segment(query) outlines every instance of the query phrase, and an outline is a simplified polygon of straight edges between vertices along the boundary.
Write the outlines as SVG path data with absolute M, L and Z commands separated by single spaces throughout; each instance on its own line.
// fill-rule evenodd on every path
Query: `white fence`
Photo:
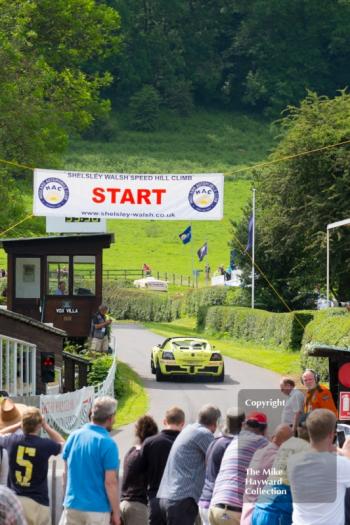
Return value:
M 49 424 L 60 432 L 67 435 L 79 428 L 89 421 L 89 415 L 94 399 L 101 396 L 108 395 L 114 398 L 114 385 L 117 366 L 117 360 L 115 338 L 112 337 L 111 341 L 113 350 L 112 356 L 113 362 L 104 381 L 97 385 L 83 388 L 75 391 L 63 394 L 32 396 L 28 397 L 24 395 L 20 395 L 12 396 L 14 401 L 24 403 L 28 405 L 39 407 Z
M 89 421 L 89 415 L 94 399 L 101 396 L 108 395 L 114 398 L 114 385 L 117 366 L 116 345 L 114 336 L 111 341 L 113 351 L 112 355 L 113 361 L 107 376 L 104 381 L 97 385 L 83 388 L 75 391 L 63 394 L 51 395 L 40 395 L 40 407 L 45 418 L 49 424 L 64 434 L 68 434 L 77 429 Z
M 36 394 L 36 345 L 14 338 L 0 335 L 0 390 L 6 391 L 10 396 L 25 395 L 31 396 Z

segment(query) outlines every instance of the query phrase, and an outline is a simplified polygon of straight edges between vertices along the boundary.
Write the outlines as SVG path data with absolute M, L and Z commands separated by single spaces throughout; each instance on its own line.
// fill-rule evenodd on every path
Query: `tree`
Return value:
M 106 113 L 109 109 L 109 102 L 100 99 L 100 90 L 111 82 L 111 75 L 102 73 L 99 69 L 107 53 L 116 51 L 118 43 L 119 16 L 114 10 L 92 0 L 10 0 L 0 0 L 0 158 L 29 166 L 58 166 L 59 158 L 67 144 L 69 133 L 79 133 L 89 125 L 95 117 Z M 15 207 L 6 200 L 2 201 L 3 210 L 2 223 L 4 228 L 16 220 L 21 201 L 21 193 L 17 193 Z M 2 174 L 12 196 L 12 176 L 30 176 L 30 171 L 8 166 Z M 97 67 L 92 67 L 89 61 L 93 56 Z
M 223 84 L 227 97 L 234 103 L 240 103 L 259 110 L 266 109 L 275 114 L 289 104 L 297 104 L 306 94 L 306 90 L 313 90 L 323 94 L 334 96 L 337 89 L 344 88 L 349 82 L 349 69 L 346 65 L 349 61 L 350 3 L 343 0 L 337 0 L 331 3 L 327 0 L 295 0 L 291 2 L 284 0 L 237 0 L 228 4 L 225 9 L 227 21 L 225 30 L 227 43 L 224 53 Z
M 350 145 L 344 145 L 319 151 L 280 162 L 255 174 L 257 191 L 256 246 L 256 260 L 277 290 L 291 305 L 301 291 L 311 291 L 318 283 L 325 283 L 326 269 L 326 225 L 349 217 L 350 179 Z M 344 91 L 332 99 L 310 93 L 299 107 L 290 107 L 288 113 L 280 122 L 281 140 L 270 160 L 280 159 L 345 141 L 350 139 L 350 95 Z M 349 299 L 350 295 L 350 232 L 345 228 L 332 235 L 332 287 L 339 300 Z M 260 276 L 257 282 L 257 292 L 275 308 L 284 308 L 280 301 L 275 299 L 266 282 Z M 237 238 L 245 247 L 248 218 L 251 210 L 247 207 L 244 220 L 235 226 Z M 245 269 L 245 281 L 249 283 L 250 262 L 241 254 L 240 265 Z M 233 238 L 232 247 L 240 248 L 239 243 Z

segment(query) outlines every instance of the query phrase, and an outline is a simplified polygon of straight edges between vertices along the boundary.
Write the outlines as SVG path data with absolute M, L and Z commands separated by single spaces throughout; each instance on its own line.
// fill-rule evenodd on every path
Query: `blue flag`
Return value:
M 208 248 L 207 243 L 203 243 L 205 244 L 197 251 L 198 258 L 200 262 L 202 261 L 205 256 L 206 256 L 208 252 Z
M 191 226 L 190 226 L 184 230 L 180 235 L 179 233 L 179 237 L 183 244 L 186 244 L 190 242 L 191 240 L 192 235 Z
M 253 238 L 254 220 L 253 215 L 251 215 L 250 218 L 248 228 L 248 240 L 247 245 L 245 250 L 246 252 L 250 250 L 252 248 Z

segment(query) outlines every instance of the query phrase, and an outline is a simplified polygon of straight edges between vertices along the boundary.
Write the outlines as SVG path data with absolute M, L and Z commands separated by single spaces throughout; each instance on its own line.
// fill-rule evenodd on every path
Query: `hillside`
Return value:
M 229 249 L 227 245 L 230 238 L 229 219 L 238 219 L 244 206 L 250 197 L 250 181 L 246 173 L 234 175 L 235 169 L 265 159 L 273 144 L 272 134 L 268 122 L 245 115 L 226 112 L 197 111 L 189 118 L 180 118 L 168 113 L 163 115 L 160 129 L 152 134 L 126 130 L 126 114 L 118 118 L 115 135 L 111 142 L 80 140 L 72 141 L 61 167 L 73 170 L 79 170 L 147 173 L 184 172 L 222 172 L 226 175 L 225 188 L 224 219 L 218 222 L 205 221 L 193 223 L 193 249 L 194 253 L 207 240 L 209 249 L 208 259 L 213 271 L 221 264 L 227 264 L 229 260 Z M 104 257 L 105 268 L 141 268 L 144 262 L 148 263 L 154 271 L 167 272 L 186 275 L 191 274 L 192 258 L 192 245 L 183 246 L 177 237 L 189 224 L 184 221 L 112 221 L 108 222 L 108 231 L 115 233 L 116 242 Z M 205 261 L 194 266 L 204 269 Z M 28 209 L 32 198 L 28 193 Z M 0 262 L 3 267 L 3 255 Z

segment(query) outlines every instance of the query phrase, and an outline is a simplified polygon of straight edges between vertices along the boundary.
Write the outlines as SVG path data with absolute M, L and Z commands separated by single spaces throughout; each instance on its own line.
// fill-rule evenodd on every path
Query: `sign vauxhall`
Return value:
M 223 193 L 224 179 L 222 174 L 162 174 L 164 175 L 78 172 L 36 169 L 34 173 L 34 215 L 95 218 L 177 220 L 220 220 L 223 216 Z

